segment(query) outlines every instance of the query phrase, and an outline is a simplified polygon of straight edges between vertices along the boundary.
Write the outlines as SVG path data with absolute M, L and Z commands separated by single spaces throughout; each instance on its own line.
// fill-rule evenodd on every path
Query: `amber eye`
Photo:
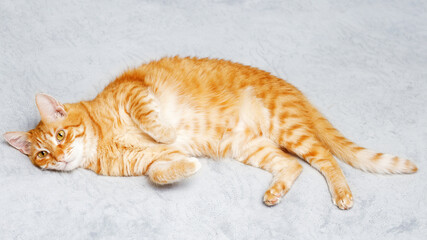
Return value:
M 48 152 L 46 151 L 41 151 L 36 155 L 40 158 L 43 158 L 47 156 L 48 154 Z
M 65 135 L 65 134 L 64 130 L 60 130 L 57 134 L 57 136 L 56 137 L 58 141 L 62 141 L 64 139 Z

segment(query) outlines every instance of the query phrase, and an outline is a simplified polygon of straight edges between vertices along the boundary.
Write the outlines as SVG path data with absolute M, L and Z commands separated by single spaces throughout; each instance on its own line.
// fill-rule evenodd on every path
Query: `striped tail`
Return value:
M 380 153 L 361 147 L 345 138 L 325 117 L 310 104 L 309 106 L 313 122 L 317 137 L 326 145 L 333 154 L 346 163 L 354 167 L 368 172 L 392 174 L 393 173 L 413 173 L 417 171 L 416 165 L 409 160 L 388 154 Z

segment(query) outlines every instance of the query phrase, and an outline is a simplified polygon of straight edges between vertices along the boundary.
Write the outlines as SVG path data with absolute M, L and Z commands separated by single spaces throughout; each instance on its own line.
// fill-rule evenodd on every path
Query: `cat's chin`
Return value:
M 41 167 L 42 170 L 49 170 L 63 172 L 69 172 L 75 169 L 80 167 L 79 161 L 77 160 L 72 160 L 74 161 L 64 162 L 60 162 L 59 165 L 49 166 L 51 167 L 45 168 Z
M 61 171 L 71 171 L 79 167 L 79 161 L 75 160 L 72 161 L 68 162 L 67 162 Z

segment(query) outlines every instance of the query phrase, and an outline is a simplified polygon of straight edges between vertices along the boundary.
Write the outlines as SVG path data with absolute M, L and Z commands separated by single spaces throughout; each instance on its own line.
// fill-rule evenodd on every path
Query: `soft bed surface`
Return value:
M 112 1 L 56 0 L 36 1 L 6 0 L 0 2 L 0 132 L 32 129 L 40 119 L 33 99 L 37 92 L 52 94 L 64 103 L 91 99 L 111 80 L 126 69 L 163 56 L 177 55 L 222 58 L 258 67 L 289 81 L 300 89 L 347 137 L 363 146 L 411 159 L 419 166 L 419 172 L 412 175 L 376 175 L 362 172 L 340 162 L 355 198 L 354 208 L 343 212 L 333 205 L 324 179 L 321 174 L 303 162 L 304 170 L 280 205 L 268 209 L 261 201 L 271 178 L 269 173 L 228 159 L 217 161 L 201 158 L 203 166 L 197 175 L 181 183 L 165 187 L 155 187 L 144 177 L 103 177 L 82 169 L 69 173 L 43 171 L 33 166 L 27 158 L 4 141 L 0 142 L 0 239 L 377 239 L 423 239 L 427 233 L 427 126 L 427 1 L 355 1 L 351 0 L 333 1 L 318 0 L 308 1 Z

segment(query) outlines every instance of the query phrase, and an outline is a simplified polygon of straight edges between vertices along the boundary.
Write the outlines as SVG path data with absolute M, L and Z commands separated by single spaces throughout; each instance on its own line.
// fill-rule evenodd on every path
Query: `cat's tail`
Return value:
M 313 123 L 318 137 L 330 150 L 333 154 L 346 163 L 354 167 L 368 172 L 392 174 L 393 173 L 413 173 L 417 171 L 416 165 L 409 160 L 388 154 L 379 153 L 359 146 L 346 138 L 335 128 L 332 125 L 321 113 L 310 104 L 310 107 L 313 119 Z

